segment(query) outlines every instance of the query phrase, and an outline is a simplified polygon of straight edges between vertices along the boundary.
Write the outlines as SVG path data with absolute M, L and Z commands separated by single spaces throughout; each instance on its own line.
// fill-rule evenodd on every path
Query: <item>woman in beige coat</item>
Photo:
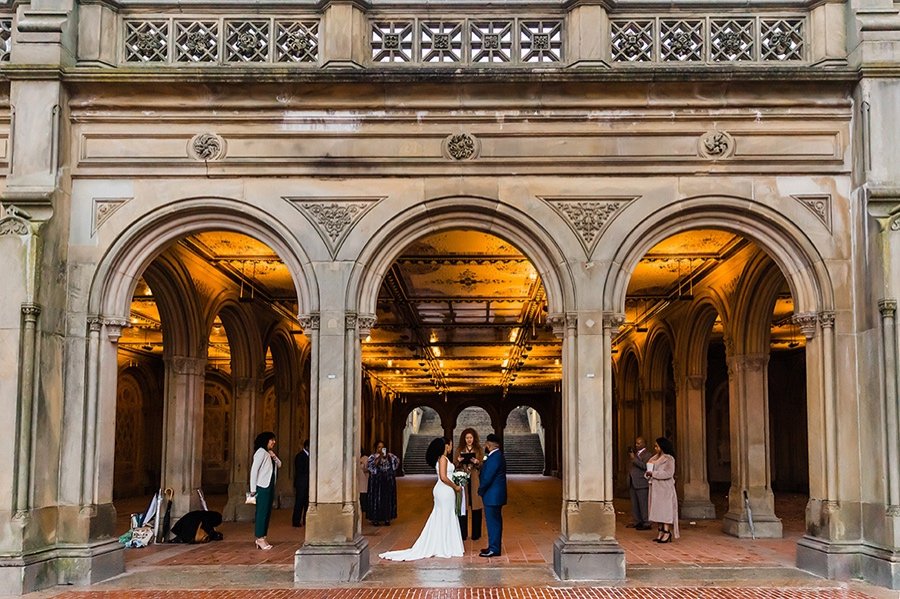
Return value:
M 675 463 L 674 448 L 668 439 L 662 437 L 657 439 L 654 446 L 655 454 L 648 462 L 648 468 L 645 475 L 649 480 L 650 484 L 649 499 L 649 520 L 655 522 L 659 525 L 659 533 L 654 542 L 665 543 L 671 542 L 673 537 L 679 539 L 678 516 L 678 505 L 674 479 L 675 471 Z
M 480 539 L 482 527 L 483 504 L 482 499 L 477 492 L 480 483 L 479 474 L 485 454 L 479 442 L 478 433 L 472 428 L 467 428 L 462 431 L 455 452 L 454 463 L 457 471 L 465 471 L 471 476 L 466 490 L 467 510 L 472 516 L 472 540 Z M 461 532 L 463 541 L 467 539 L 468 515 L 460 515 L 459 519 Z

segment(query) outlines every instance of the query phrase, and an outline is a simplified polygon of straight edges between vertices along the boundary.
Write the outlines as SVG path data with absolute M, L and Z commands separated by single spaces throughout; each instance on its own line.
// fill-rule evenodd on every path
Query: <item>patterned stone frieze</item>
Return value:
M 10 55 L 12 40 L 12 18 L 6 17 L 0 17 L 0 62 L 8 62 L 10 59 Z
M 831 206 L 831 196 L 827 194 L 821 194 L 817 195 L 792 195 L 793 198 L 799 202 L 823 223 L 830 233 L 832 231 Z
M 372 19 L 371 24 L 371 58 L 373 63 L 430 64 L 440 63 L 453 64 L 501 64 L 505 65 L 559 62 L 563 59 L 563 20 L 550 18 L 456 19 L 410 18 L 404 19 Z
M 251 63 L 267 64 L 278 63 L 314 63 L 318 62 L 319 32 L 318 18 L 300 19 L 285 19 L 261 16 L 244 18 L 236 17 L 200 17 L 193 19 L 158 16 L 145 18 L 126 18 L 123 22 L 123 61 L 127 63 L 183 63 L 216 64 Z
M 694 64 L 719 64 L 732 62 L 753 63 L 770 63 L 774 62 L 801 63 L 806 62 L 807 38 L 806 16 L 802 15 L 789 16 L 737 15 L 726 18 L 715 15 L 704 15 L 688 18 L 665 15 L 652 16 L 615 17 L 610 20 L 610 52 L 613 63 L 648 64 L 674 62 Z

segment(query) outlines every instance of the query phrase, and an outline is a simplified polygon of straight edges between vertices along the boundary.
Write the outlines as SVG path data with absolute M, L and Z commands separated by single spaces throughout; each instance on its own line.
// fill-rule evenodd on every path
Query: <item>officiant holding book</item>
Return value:
M 467 505 L 466 513 L 459 516 L 460 527 L 463 541 L 468 538 L 468 514 L 471 513 L 472 528 L 470 537 L 475 541 L 481 538 L 483 506 L 482 498 L 477 493 L 479 486 L 479 474 L 483 460 L 484 452 L 479 442 L 478 433 L 472 428 L 465 428 L 461 434 L 455 453 L 454 462 L 457 471 L 466 471 L 470 477 L 465 494 Z

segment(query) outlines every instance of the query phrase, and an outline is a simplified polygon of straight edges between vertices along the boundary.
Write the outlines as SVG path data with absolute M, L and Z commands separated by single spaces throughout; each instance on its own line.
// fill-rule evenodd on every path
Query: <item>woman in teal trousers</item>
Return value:
M 255 438 L 253 460 L 250 472 L 250 492 L 256 499 L 255 525 L 256 547 L 262 550 L 269 550 L 273 547 L 266 539 L 274 499 L 276 472 L 282 463 L 274 451 L 276 440 L 275 434 L 271 432 L 262 432 Z

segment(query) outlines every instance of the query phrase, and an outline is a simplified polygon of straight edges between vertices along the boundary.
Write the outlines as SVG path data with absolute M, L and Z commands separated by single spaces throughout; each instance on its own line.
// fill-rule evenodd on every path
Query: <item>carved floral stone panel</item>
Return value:
M 570 198 L 558 197 L 545 197 L 541 198 L 546 202 L 562 217 L 579 239 L 584 249 L 587 259 L 591 257 L 603 231 L 619 211 L 638 197 L 574 197 Z
M 371 207 L 384 197 L 359 198 L 327 197 L 311 197 L 307 198 L 293 197 L 284 197 L 290 203 L 304 215 L 320 234 L 332 257 L 335 257 L 341 245 L 353 227 Z

